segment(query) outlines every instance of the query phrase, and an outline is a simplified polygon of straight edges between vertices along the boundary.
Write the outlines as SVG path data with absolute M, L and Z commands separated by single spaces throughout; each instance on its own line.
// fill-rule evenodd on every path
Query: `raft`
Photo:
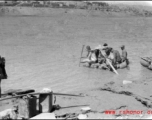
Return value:
M 129 64 L 129 59 L 128 59 L 123 62 L 117 65 L 118 70 L 119 69 L 123 69 L 126 68 Z
M 107 65 L 104 63 L 103 64 L 95 63 L 93 64 L 89 67 L 89 64 L 87 63 L 84 64 L 85 67 L 89 67 L 90 68 L 108 69 Z M 127 64 L 127 61 L 125 61 L 119 64 L 117 64 L 117 69 L 123 69 L 126 68 L 129 65 L 129 63 Z M 129 62 L 129 61 L 128 61 Z
M 146 67 L 151 70 L 152 70 L 152 64 L 151 66 L 152 59 L 148 57 L 141 57 L 140 64 L 145 67 Z
M 120 64 L 118 64 L 118 68 L 121 69 L 123 69 L 127 67 L 127 64 L 125 60 L 124 62 L 123 62 Z

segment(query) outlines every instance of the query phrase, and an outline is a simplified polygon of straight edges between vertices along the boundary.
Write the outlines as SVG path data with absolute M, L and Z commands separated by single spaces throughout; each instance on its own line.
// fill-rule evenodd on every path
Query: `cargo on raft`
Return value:
M 150 57 L 141 57 L 140 64 L 145 67 L 146 67 L 151 70 L 152 70 L 152 66 L 151 61 L 152 63 L 152 58 Z

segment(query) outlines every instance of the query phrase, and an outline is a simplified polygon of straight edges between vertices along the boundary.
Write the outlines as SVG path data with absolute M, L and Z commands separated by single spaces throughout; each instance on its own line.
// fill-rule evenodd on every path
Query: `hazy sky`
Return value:
M 152 1 L 145 1 L 143 2 L 147 3 L 152 6 Z
M 137 4 L 144 5 L 148 5 L 152 6 L 152 1 L 107 1 L 105 2 L 112 3 L 119 3 L 132 4 Z

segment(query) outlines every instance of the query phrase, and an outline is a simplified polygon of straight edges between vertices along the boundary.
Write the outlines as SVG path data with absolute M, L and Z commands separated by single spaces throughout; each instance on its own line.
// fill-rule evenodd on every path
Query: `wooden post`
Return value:
M 39 96 L 39 111 L 40 113 L 45 112 L 51 112 L 53 107 L 53 92 L 49 92 L 51 93 L 46 93 L 48 94 L 44 93 L 45 94 L 41 93 Z
M 25 96 L 22 98 L 17 99 L 19 100 L 19 117 L 24 117 L 22 118 L 28 119 L 36 115 L 37 114 L 36 105 L 37 101 L 36 103 L 37 99 L 36 96 L 27 96 L 29 97 Z
M 8 99 L 17 98 L 29 95 L 36 95 L 45 94 L 49 94 L 47 93 L 43 93 L 37 92 L 39 93 L 31 93 L 19 95 L 8 97 L 1 98 L 0 101 L 7 100 Z M 70 96 L 80 97 L 84 97 L 85 96 L 77 95 L 69 94 L 57 93 L 53 93 L 51 94 L 57 95 Z
M 81 55 L 79 63 L 79 68 L 80 66 L 81 61 L 83 50 L 85 45 L 83 45 L 82 48 Z

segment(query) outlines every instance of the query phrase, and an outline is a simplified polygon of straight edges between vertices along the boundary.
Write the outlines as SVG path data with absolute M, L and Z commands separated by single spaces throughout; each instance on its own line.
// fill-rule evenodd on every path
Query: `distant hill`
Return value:
M 106 1 L 104 2 L 108 3 L 109 7 L 108 6 L 107 11 L 115 12 L 119 12 L 130 13 L 134 15 L 140 16 L 144 16 L 148 17 L 152 16 L 152 4 L 148 3 L 149 2 L 139 1 Z
M 130 5 L 139 6 L 137 5 L 142 6 L 152 6 L 152 2 L 148 1 L 103 1 L 109 4 L 122 5 Z
M 43 5 L 44 4 L 40 4 L 35 6 L 34 7 L 39 7 L 61 8 L 79 9 L 98 11 L 100 14 L 100 11 L 112 14 L 121 14 L 119 13 L 126 15 L 124 14 L 135 16 L 137 16 L 152 17 L 152 6 L 149 6 L 151 5 L 147 3 L 142 1 L 126 1 L 122 2 L 110 1 L 91 1 L 87 0 L 89 1 L 64 1 L 58 2 L 60 1 L 48 2 L 50 3 Z M 8 6 L 15 7 L 17 3 L 8 4 L 8 3 L 6 4 L 0 4 L 1 7 Z M 32 5 L 32 3 L 28 4 L 26 4 L 18 5 L 17 6 L 25 7 L 33 7 L 33 3 Z M 3 8 L 2 13 L 6 11 Z

